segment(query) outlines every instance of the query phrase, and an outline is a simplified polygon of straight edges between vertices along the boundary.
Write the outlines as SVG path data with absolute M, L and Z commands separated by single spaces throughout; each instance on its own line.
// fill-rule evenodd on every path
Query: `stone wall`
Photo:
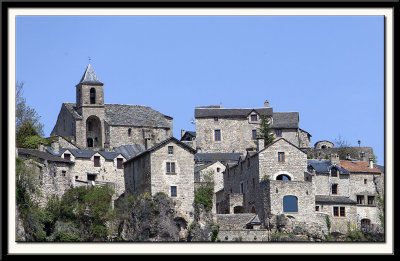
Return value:
M 339 174 L 339 170 L 337 176 L 338 177 L 331 176 L 331 174 L 325 173 L 318 173 L 313 176 L 313 182 L 315 185 L 316 190 L 315 194 L 318 195 L 332 195 L 349 197 L 351 193 L 351 192 L 354 188 L 350 187 L 350 175 L 348 174 Z M 333 184 L 337 184 L 337 194 L 332 194 L 332 186 Z
M 334 148 L 328 148 L 324 149 L 316 148 L 307 148 L 301 147 L 301 150 L 307 153 L 308 158 L 311 159 L 329 159 L 330 154 L 335 154 L 339 155 L 341 160 L 347 159 L 346 158 L 347 153 L 349 153 L 351 158 L 354 159 L 359 160 L 363 160 L 360 156 L 361 152 L 365 152 L 365 156 L 364 161 L 368 161 L 369 158 L 373 157 L 373 148 L 371 147 L 356 147 Z
M 161 192 L 176 200 L 176 211 L 188 221 L 193 220 L 194 184 L 194 154 L 181 146 L 171 141 L 159 148 L 151 152 L 151 190 L 152 196 L 158 192 Z M 166 167 L 167 162 L 175 162 L 175 173 L 167 174 Z M 177 195 L 173 197 L 171 195 L 171 186 L 177 186 Z M 169 145 L 173 147 L 173 153 L 169 155 L 168 150 Z
M 51 133 L 51 136 L 54 136 L 59 135 L 64 137 L 71 136 L 76 136 L 75 121 L 75 120 L 64 104 L 62 106 L 55 125 Z

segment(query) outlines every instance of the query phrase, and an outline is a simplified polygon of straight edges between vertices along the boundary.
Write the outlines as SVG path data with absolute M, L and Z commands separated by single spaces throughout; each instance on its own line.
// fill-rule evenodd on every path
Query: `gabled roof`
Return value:
M 127 145 L 123 145 L 119 147 L 114 149 L 114 151 L 120 153 L 127 159 L 129 159 L 146 150 L 144 145 L 142 144 L 129 144 Z
M 382 172 L 377 167 L 373 166 L 373 168 L 369 168 L 369 162 L 363 161 L 342 160 L 337 164 L 342 167 L 348 171 L 354 173 L 377 173 L 381 174 Z
M 67 148 L 60 148 L 59 151 L 58 155 L 62 155 L 65 151 L 69 151 L 75 158 L 83 158 L 90 159 L 93 155 L 97 153 L 107 160 L 111 160 L 115 159 L 118 155 L 122 155 L 125 158 L 123 154 L 118 152 L 117 152 L 97 151 L 93 150 L 75 149 Z
M 219 161 L 212 161 L 214 162 L 210 162 L 203 165 L 197 166 L 195 166 L 194 171 L 194 173 L 198 172 L 208 167 L 213 165 Z
M 196 107 L 195 110 L 195 118 L 205 118 L 222 117 L 227 118 L 238 117 L 245 118 L 253 111 L 257 112 L 259 115 L 263 115 L 272 116 L 273 111 L 272 107 L 264 108 L 266 107 L 260 108 L 237 108 L 239 109 L 231 108 L 213 108 L 207 107 L 209 108 L 201 107 Z
M 123 126 L 146 127 L 171 128 L 171 123 L 168 121 L 174 118 L 163 114 L 149 107 L 140 105 L 133 105 L 111 104 L 104 104 L 105 112 L 105 120 L 109 125 L 116 126 Z M 77 112 L 76 103 L 63 103 L 63 106 L 70 112 L 74 119 L 81 120 L 82 116 Z
M 69 160 L 67 160 L 58 156 L 53 155 L 47 152 L 40 151 L 38 150 L 22 148 L 19 148 L 17 149 L 19 157 L 21 155 L 27 155 L 37 157 L 41 159 L 54 162 L 69 163 L 74 163 Z
M 335 196 L 319 195 L 315 195 L 315 203 L 324 204 L 349 204 L 353 205 L 357 204 L 357 202 L 347 197 L 343 196 Z
M 299 126 L 299 113 L 297 112 L 273 112 L 273 122 L 272 126 L 275 128 L 298 128 Z
M 332 164 L 330 160 L 307 160 L 307 165 L 312 167 L 315 171 L 317 173 L 329 173 L 332 167 L 336 167 L 339 171 L 340 174 L 349 174 L 349 172 L 347 170 L 340 166 L 335 164 Z
M 170 137 L 150 148 L 144 151 L 139 153 L 125 162 L 124 164 L 129 162 L 142 156 L 153 151 L 154 151 L 170 142 L 174 142 L 178 145 L 187 150 L 191 153 L 196 153 L 196 150 L 195 150 L 191 147 L 180 141 L 174 137 Z
M 282 140 L 296 148 L 300 151 L 305 154 L 308 154 L 302 150 L 298 147 L 284 138 L 280 138 L 278 139 L 277 139 L 272 142 L 261 150 L 257 152 L 253 155 L 250 154 L 250 151 L 249 153 L 250 157 L 251 157 L 262 152 L 270 147 L 276 143 Z
M 219 161 L 223 162 L 234 161 L 236 162 L 242 155 L 242 153 L 196 153 L 195 156 L 195 161 L 198 162 L 208 162 Z
M 103 85 L 103 83 L 99 81 L 99 80 L 94 70 L 90 64 L 89 63 L 79 83 L 80 84 L 100 85 Z

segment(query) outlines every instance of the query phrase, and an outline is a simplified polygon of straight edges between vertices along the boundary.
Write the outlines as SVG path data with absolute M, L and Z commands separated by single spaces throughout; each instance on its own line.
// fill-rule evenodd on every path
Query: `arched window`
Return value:
M 283 197 L 283 211 L 286 212 L 298 212 L 298 202 L 297 197 L 290 195 L 288 195 Z
M 96 102 L 96 92 L 95 88 L 91 88 L 90 91 L 90 104 L 95 104 Z
M 289 176 L 285 174 L 281 174 L 277 176 L 276 179 L 277 180 L 291 180 L 290 176 Z
M 87 147 L 93 147 L 93 139 L 92 138 L 88 138 L 87 141 Z

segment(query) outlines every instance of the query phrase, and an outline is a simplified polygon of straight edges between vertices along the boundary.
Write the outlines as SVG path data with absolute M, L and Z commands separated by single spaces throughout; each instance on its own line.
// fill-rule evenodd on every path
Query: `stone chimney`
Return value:
M 59 152 L 59 150 L 60 146 L 58 141 L 55 141 L 51 143 L 51 147 L 53 151 L 54 152 L 58 154 Z
M 185 133 L 185 130 L 181 129 L 181 137 L 182 139 Z
M 371 170 L 374 166 L 373 165 L 373 158 L 369 158 L 369 167 Z
M 264 138 L 259 138 L 261 137 L 257 138 L 257 152 L 262 150 L 263 148 L 264 150 Z
M 222 102 L 220 102 L 219 108 L 222 108 Z
M 348 152 L 346 155 L 346 160 L 350 160 L 350 154 Z
M 331 164 L 336 164 L 340 163 L 339 155 L 335 153 L 331 153 L 333 154 L 330 154 L 330 160 Z
M 265 107 L 269 107 L 269 103 L 268 100 L 265 100 L 264 105 Z

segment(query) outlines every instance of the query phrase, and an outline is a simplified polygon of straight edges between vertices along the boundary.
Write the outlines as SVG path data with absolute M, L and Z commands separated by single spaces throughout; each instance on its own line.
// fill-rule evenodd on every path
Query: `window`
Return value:
M 70 160 L 70 154 L 66 153 L 64 153 L 64 159 L 69 160 Z
M 364 196 L 362 195 L 357 195 L 357 204 L 364 204 Z
M 244 190 L 244 184 L 241 182 L 240 184 L 239 193 L 242 194 L 243 194 Z
M 90 181 L 95 181 L 96 175 L 87 174 L 87 180 Z
M 66 175 L 66 171 L 64 170 L 62 170 L 62 176 L 65 177 Z
M 257 121 L 257 115 L 251 115 L 251 120 L 252 122 Z
M 344 217 L 345 215 L 345 207 L 340 207 L 340 216 Z
M 221 131 L 219 130 L 215 130 L 215 141 L 221 141 Z
M 168 154 L 173 154 L 173 146 L 168 146 Z
M 166 170 L 167 174 L 174 174 L 175 172 L 175 163 L 173 162 L 167 162 L 166 165 Z
M 131 134 L 131 128 L 129 128 L 128 131 L 128 135 L 130 138 Z
M 367 179 L 364 179 L 364 184 L 367 184 Z
M 345 207 L 333 207 L 333 215 L 336 217 L 340 217 L 338 216 L 345 217 Z
M 285 174 L 281 174 L 277 176 L 276 179 L 277 180 L 287 180 L 285 181 L 290 180 L 291 180 L 290 176 L 289 176 Z
M 338 184 L 332 184 L 332 194 L 335 194 L 333 195 L 337 194 Z
M 117 169 L 122 169 L 123 167 L 123 159 L 121 158 L 117 158 Z
M 375 204 L 375 197 L 373 196 L 368 196 L 368 205 L 372 205 Z
M 90 104 L 95 104 L 96 102 L 96 92 L 95 88 L 91 88 L 90 91 Z
M 214 121 L 218 121 L 220 119 L 218 117 L 214 117 Z
M 221 170 L 221 168 L 217 167 L 217 172 L 220 172 Z
M 92 131 L 92 122 L 90 121 L 88 121 L 88 123 L 87 127 L 88 131 Z
M 319 206 L 316 206 L 315 209 L 315 211 L 319 211 Z
M 297 197 L 289 195 L 290 196 L 284 196 L 283 199 L 283 211 L 286 212 L 298 212 L 297 199 Z
M 100 156 L 94 156 L 94 167 L 100 167 Z
M 171 197 L 176 197 L 177 195 L 177 186 L 171 186 L 170 189 Z
M 252 139 L 255 140 L 257 139 L 257 131 L 256 130 L 252 130 Z
M 333 167 L 331 170 L 331 176 L 333 177 L 337 177 L 337 168 Z
M 284 152 L 278 152 L 278 162 L 284 162 L 285 161 L 285 157 Z
M 276 137 L 282 137 L 282 129 L 276 129 Z

